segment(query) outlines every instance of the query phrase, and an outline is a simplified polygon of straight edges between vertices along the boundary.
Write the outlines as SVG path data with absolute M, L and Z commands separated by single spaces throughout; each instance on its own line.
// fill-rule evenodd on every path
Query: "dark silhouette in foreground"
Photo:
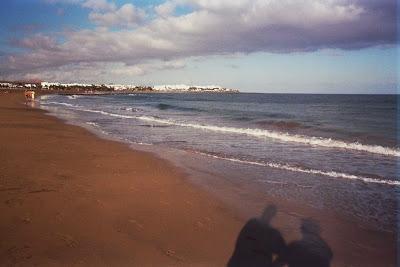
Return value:
M 320 228 L 318 224 L 314 221 L 310 219 L 303 219 L 301 227 L 302 239 L 291 243 L 288 246 L 285 260 L 288 264 L 289 267 L 326 267 L 330 266 L 330 261 L 332 260 L 333 254 L 330 248 L 326 242 L 320 237 Z
M 256 267 L 260 266 L 269 267 L 267 266 L 276 267 L 284 266 L 293 267 L 329 267 L 333 254 L 329 246 L 320 236 L 320 227 L 316 222 L 310 219 L 303 219 L 300 229 L 302 234 L 302 238 L 292 242 L 287 246 L 280 232 L 269 224 L 276 213 L 276 207 L 270 204 L 264 211 L 263 215 L 259 218 L 253 218 L 248 221 L 242 229 L 237 240 L 234 252 L 227 265 L 229 267 Z
M 285 242 L 279 231 L 273 228 L 270 224 L 270 222 L 276 213 L 276 207 L 270 204 L 264 211 L 261 217 L 250 219 L 242 229 L 237 240 L 234 252 L 228 263 L 228 267 L 249 266 L 247 267 L 264 266 L 276 266 L 272 264 L 275 257 L 283 258 L 286 247 Z

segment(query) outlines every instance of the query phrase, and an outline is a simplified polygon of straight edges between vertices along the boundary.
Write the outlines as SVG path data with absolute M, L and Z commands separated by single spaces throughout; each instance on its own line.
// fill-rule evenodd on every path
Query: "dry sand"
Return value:
M 44 266 L 48 265 L 135 266 L 225 266 L 234 248 L 236 238 L 246 219 L 214 197 L 189 183 L 185 173 L 171 164 L 148 153 L 134 151 L 123 144 L 101 139 L 79 127 L 68 125 L 57 119 L 46 115 L 44 111 L 23 105 L 22 93 L 0 93 L 0 265 Z M 298 223 L 302 216 L 312 216 L 320 221 L 324 229 L 323 236 L 333 250 L 334 256 L 333 266 L 395 266 L 395 234 L 372 231 L 318 210 L 297 207 L 292 203 L 271 199 L 280 208 L 275 222 L 287 240 L 298 238 Z

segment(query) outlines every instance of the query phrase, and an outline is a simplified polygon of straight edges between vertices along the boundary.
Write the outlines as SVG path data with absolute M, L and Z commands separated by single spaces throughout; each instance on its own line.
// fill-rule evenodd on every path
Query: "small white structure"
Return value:
M 235 91 L 230 89 L 229 89 L 216 85 L 190 85 L 180 84 L 176 84 L 174 85 L 157 85 L 152 88 L 156 91 L 189 91 L 200 92 L 204 91 L 209 92 L 226 92 Z
M 44 89 L 48 89 L 52 86 L 60 86 L 60 83 L 56 82 L 41 82 L 41 87 Z
M 13 84 L 6 82 L 2 82 L 1 84 L 0 82 L 0 87 L 3 88 L 9 88 L 13 87 Z
M 36 84 L 32 84 L 28 83 L 23 85 L 25 86 L 23 87 L 28 88 L 36 88 Z

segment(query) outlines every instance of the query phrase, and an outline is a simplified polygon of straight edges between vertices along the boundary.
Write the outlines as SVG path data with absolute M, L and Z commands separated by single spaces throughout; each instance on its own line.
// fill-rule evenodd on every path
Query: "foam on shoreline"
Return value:
M 340 140 L 319 137 L 300 135 L 255 128 L 239 128 L 223 126 L 182 122 L 166 119 L 158 118 L 150 116 L 136 116 L 126 115 L 108 112 L 102 110 L 86 109 L 76 105 L 69 104 L 69 103 L 49 101 L 47 104 L 51 104 L 62 105 L 70 108 L 74 108 L 80 111 L 84 111 L 93 113 L 97 113 L 108 116 L 127 119 L 135 119 L 144 121 L 183 127 L 187 127 L 191 128 L 216 132 L 238 134 L 246 135 L 261 138 L 268 138 L 284 142 L 289 142 L 298 143 L 311 146 L 358 151 L 387 156 L 400 157 L 400 150 L 397 148 L 386 147 L 378 145 L 368 145 L 357 142 L 351 143 Z
M 271 162 L 261 162 L 249 161 L 233 158 L 224 157 L 202 152 L 195 151 L 194 153 L 209 157 L 238 163 L 258 166 L 267 167 L 289 171 L 294 172 L 306 173 L 310 174 L 326 176 L 332 178 L 340 178 L 352 180 L 356 180 L 368 183 L 382 184 L 387 185 L 398 186 L 400 185 L 400 181 L 384 179 L 380 179 L 362 176 L 359 176 L 351 174 L 334 171 L 326 171 L 308 168 L 304 168 L 295 166 L 292 166 L 288 164 L 284 164 Z

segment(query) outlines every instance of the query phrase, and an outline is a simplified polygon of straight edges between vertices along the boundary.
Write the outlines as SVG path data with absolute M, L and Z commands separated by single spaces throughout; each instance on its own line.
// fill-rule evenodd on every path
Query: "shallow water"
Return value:
M 371 222 L 380 228 L 394 229 L 397 203 L 396 195 L 400 184 L 397 173 L 397 161 L 400 156 L 400 151 L 397 145 L 397 96 L 337 95 L 234 94 L 132 94 L 128 95 L 89 96 L 43 96 L 40 102 L 41 106 L 57 115 L 74 123 L 85 124 L 95 130 L 127 142 L 183 151 L 199 158 L 195 167 L 188 160 L 185 164 L 200 171 L 212 172 L 223 179 L 237 183 L 249 183 L 266 193 L 324 208 L 328 207 L 361 220 Z

